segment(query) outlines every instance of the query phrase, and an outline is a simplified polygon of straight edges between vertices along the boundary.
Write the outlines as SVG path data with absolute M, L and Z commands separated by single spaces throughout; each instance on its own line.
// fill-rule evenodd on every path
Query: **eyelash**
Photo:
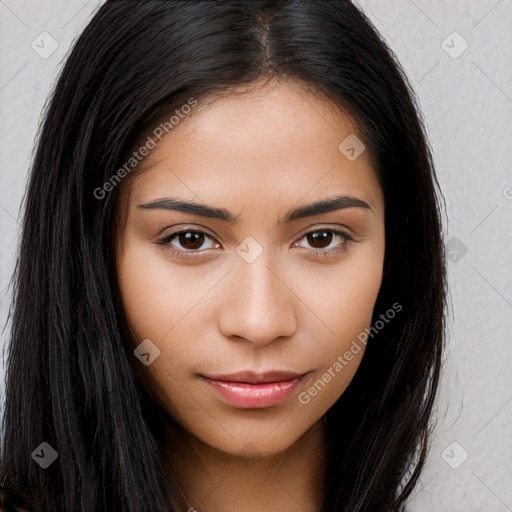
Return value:
M 159 245 L 166 251 L 170 251 L 173 256 L 184 259 L 189 259 L 196 258 L 199 253 L 199 255 L 205 250 L 179 250 L 174 248 L 171 244 L 172 240 L 182 233 L 193 233 L 203 235 L 213 240 L 213 237 L 207 233 L 202 231 L 190 228 L 182 230 L 166 235 L 155 242 Z M 317 256 L 323 258 L 332 258 L 337 256 L 346 250 L 347 242 L 357 242 L 354 238 L 346 232 L 341 230 L 330 228 L 319 228 L 303 234 L 299 241 L 311 234 L 321 232 L 325 232 L 339 236 L 344 240 L 343 243 L 334 249 L 311 249 L 311 252 Z

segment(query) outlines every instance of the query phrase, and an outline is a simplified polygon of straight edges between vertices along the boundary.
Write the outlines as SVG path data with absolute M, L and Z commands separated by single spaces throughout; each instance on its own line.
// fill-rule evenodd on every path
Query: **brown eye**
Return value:
M 220 244 L 210 235 L 202 231 L 191 229 L 184 229 L 167 235 L 155 242 L 171 252 L 173 255 L 181 257 L 198 257 L 205 254 L 208 250 L 220 248 Z
M 307 240 L 311 247 L 318 249 L 323 249 L 327 247 L 331 242 L 333 238 L 333 233 L 329 231 L 315 231 L 317 232 L 312 232 L 306 235 Z
M 355 241 L 353 237 L 346 232 L 335 229 L 322 228 L 309 232 L 302 236 L 301 240 L 303 240 L 302 244 L 298 243 L 296 246 L 309 249 L 314 255 L 329 257 L 346 250 L 348 242 Z
M 182 248 L 190 250 L 199 250 L 204 243 L 205 239 L 204 233 L 188 231 L 186 232 L 182 232 L 177 235 L 177 238 Z

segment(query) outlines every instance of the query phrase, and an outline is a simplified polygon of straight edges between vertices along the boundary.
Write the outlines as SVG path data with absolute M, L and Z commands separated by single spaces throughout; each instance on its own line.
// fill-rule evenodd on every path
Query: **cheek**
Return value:
M 315 276 L 315 286 L 301 290 L 312 311 L 317 312 L 321 323 L 312 318 L 309 324 L 311 334 L 310 338 L 315 340 L 315 348 L 308 347 L 311 364 L 316 370 L 310 385 L 299 398 L 300 403 L 316 409 L 319 415 L 333 405 L 349 385 L 359 366 L 364 354 L 374 307 L 382 281 L 382 268 L 384 257 L 384 244 L 382 240 L 369 246 L 363 251 L 355 252 L 335 271 L 326 272 L 322 269 L 322 273 Z M 308 279 L 308 284 L 314 282 Z
M 329 352 L 343 349 L 346 343 L 370 325 L 374 306 L 381 286 L 384 256 L 384 241 L 382 236 L 367 244 L 363 247 L 355 247 L 347 252 L 346 256 L 339 265 L 328 267 L 316 266 L 302 271 L 301 278 L 297 280 L 295 285 L 304 301 L 317 316 L 323 325 L 322 332 L 328 336 L 320 336 L 321 350 Z
M 209 279 L 191 279 L 191 272 L 198 272 L 197 267 L 191 267 L 178 271 L 168 263 L 160 252 L 149 243 L 132 242 L 128 239 L 117 259 L 118 281 L 124 309 L 128 322 L 137 342 L 145 339 L 164 340 L 176 329 L 180 327 L 181 322 L 207 292 L 209 284 Z
M 150 340 L 158 349 L 158 355 L 144 370 L 156 389 L 163 391 L 163 395 L 157 393 L 153 398 L 183 424 L 187 423 L 179 412 L 186 409 L 190 414 L 201 414 L 198 403 L 187 394 L 182 383 L 187 377 L 185 370 L 190 368 L 200 358 L 201 354 L 190 340 L 194 335 L 187 315 L 193 311 L 197 315 L 200 310 L 200 299 L 205 293 L 200 280 L 195 280 L 197 286 L 190 287 L 190 276 L 185 272 L 175 272 L 151 244 L 144 244 L 139 241 L 131 241 L 128 236 L 117 256 L 117 271 L 119 287 L 125 315 L 133 338 L 132 342 L 136 347 L 144 340 Z M 167 343 L 168 339 L 173 339 L 175 343 Z M 203 286 L 207 290 L 207 282 Z
M 146 368 L 168 396 L 175 396 L 178 401 L 183 393 L 183 386 L 179 383 L 187 377 L 187 371 L 197 366 L 204 356 L 204 347 L 197 343 L 209 318 L 204 309 L 207 302 L 205 298 L 218 280 L 220 274 L 215 272 L 205 273 L 198 266 L 180 267 L 170 265 L 163 255 L 149 243 L 142 243 L 138 240 L 131 240 L 129 235 L 118 253 L 117 262 L 118 281 L 124 311 L 133 339 L 135 346 L 148 339 L 157 346 L 160 355 Z

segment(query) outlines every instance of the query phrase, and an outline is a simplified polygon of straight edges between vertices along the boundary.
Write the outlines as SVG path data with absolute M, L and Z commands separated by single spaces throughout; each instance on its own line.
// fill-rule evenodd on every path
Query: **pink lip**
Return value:
M 300 374 L 292 372 L 274 371 L 260 373 L 249 371 L 245 371 L 227 375 L 202 376 L 206 383 L 219 395 L 235 406 L 246 408 L 261 408 L 273 406 L 282 402 L 292 394 L 293 394 L 310 373 Z

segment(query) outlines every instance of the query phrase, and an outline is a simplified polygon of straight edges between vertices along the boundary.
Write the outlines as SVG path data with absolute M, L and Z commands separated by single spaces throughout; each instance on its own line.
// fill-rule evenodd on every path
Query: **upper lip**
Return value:
M 205 377 L 212 380 L 231 382 L 240 382 L 252 384 L 258 384 L 293 380 L 303 376 L 307 373 L 299 373 L 291 371 L 276 370 L 264 371 L 258 371 L 247 370 L 229 374 L 203 375 Z

